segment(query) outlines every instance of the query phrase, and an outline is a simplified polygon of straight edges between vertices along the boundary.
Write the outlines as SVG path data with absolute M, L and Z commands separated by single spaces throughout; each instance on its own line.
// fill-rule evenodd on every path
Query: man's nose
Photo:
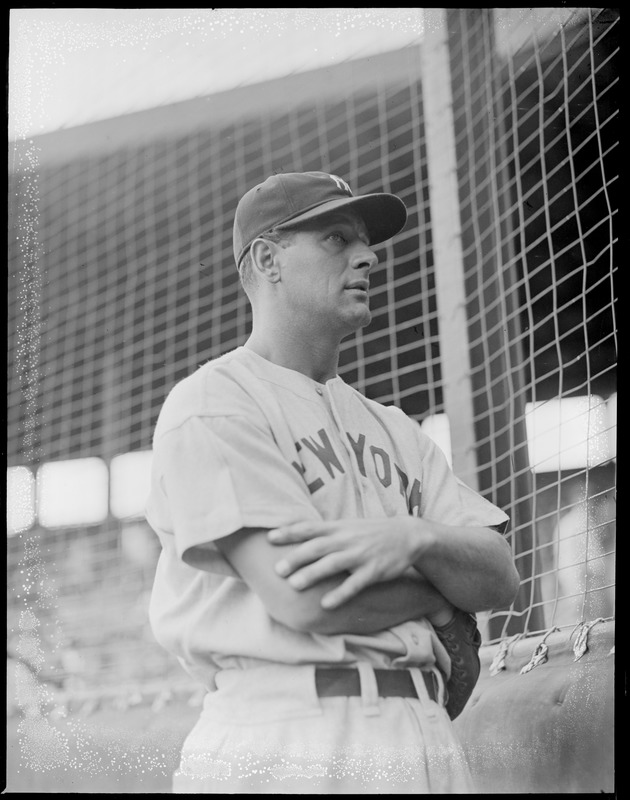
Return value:
M 378 265 L 378 258 L 375 252 L 371 248 L 370 246 L 363 242 L 360 242 L 357 246 L 356 252 L 353 256 L 353 261 L 352 266 L 356 269 L 366 269 L 369 271 Z

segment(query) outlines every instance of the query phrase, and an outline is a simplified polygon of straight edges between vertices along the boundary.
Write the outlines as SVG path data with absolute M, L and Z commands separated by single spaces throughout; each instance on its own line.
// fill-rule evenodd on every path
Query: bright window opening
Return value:
M 437 444 L 444 453 L 449 464 L 452 468 L 452 451 L 450 427 L 449 421 L 447 415 L 442 413 L 428 416 L 422 421 L 421 426 L 422 431 Z
M 114 516 L 120 519 L 127 519 L 144 517 L 146 501 L 150 487 L 152 453 L 148 451 L 140 451 L 120 455 L 112 459 L 110 470 L 111 490 L 111 511 Z
M 53 528 L 89 524 L 96 524 L 105 520 L 108 514 L 108 470 L 106 464 L 100 458 L 87 458 L 45 463 L 39 468 L 37 476 L 38 506 L 39 522 L 45 527 Z
M 614 409 L 599 396 L 592 395 L 580 397 L 555 399 L 526 404 L 526 420 L 530 465 L 534 472 L 543 472 L 596 467 L 616 457 L 616 449 L 611 431 L 611 412 L 616 416 L 616 402 Z
M 31 470 L 25 467 L 20 466 L 7 469 L 7 535 L 12 536 L 27 530 L 32 526 L 35 520 L 35 481 Z

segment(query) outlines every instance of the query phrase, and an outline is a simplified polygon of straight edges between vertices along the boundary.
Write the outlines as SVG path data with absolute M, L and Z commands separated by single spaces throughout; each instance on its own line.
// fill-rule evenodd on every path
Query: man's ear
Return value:
M 252 243 L 250 250 L 252 263 L 254 268 L 259 276 L 272 283 L 277 283 L 280 279 L 280 272 L 278 260 L 278 247 L 275 243 L 263 238 L 257 238 Z

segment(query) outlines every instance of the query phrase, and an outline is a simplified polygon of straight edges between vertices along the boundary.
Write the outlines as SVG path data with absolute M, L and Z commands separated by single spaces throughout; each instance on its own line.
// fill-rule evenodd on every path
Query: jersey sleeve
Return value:
M 505 534 L 510 519 L 503 511 L 464 483 L 454 474 L 442 450 L 424 433 L 418 430 L 418 435 L 421 439 L 421 449 L 423 453 L 423 472 L 422 495 L 420 510 L 423 517 L 446 524 L 491 527 Z
M 245 416 L 192 416 L 180 425 L 164 434 L 154 445 L 154 479 L 147 511 L 148 522 L 174 536 L 177 555 L 189 565 L 215 572 L 235 574 L 214 543 L 218 539 L 245 528 L 269 529 L 301 520 L 321 518 L 311 502 L 306 485 L 287 454 L 281 452 L 270 431 L 256 425 Z

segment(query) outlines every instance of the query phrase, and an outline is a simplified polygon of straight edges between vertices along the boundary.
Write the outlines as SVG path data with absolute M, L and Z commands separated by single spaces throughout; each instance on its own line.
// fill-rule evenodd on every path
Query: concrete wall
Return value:
M 544 642 L 548 647 L 547 660 L 524 674 L 520 673 L 542 640 L 542 636 L 514 641 L 505 660 L 505 669 L 493 676 L 488 670 L 500 646 L 483 648 L 481 677 L 466 709 L 455 723 L 466 750 L 479 791 L 483 793 L 605 793 L 614 791 L 614 679 L 615 673 L 614 622 L 601 622 L 593 626 L 588 635 L 586 652 L 577 661 L 573 650 L 579 631 L 564 630 L 549 634 Z

